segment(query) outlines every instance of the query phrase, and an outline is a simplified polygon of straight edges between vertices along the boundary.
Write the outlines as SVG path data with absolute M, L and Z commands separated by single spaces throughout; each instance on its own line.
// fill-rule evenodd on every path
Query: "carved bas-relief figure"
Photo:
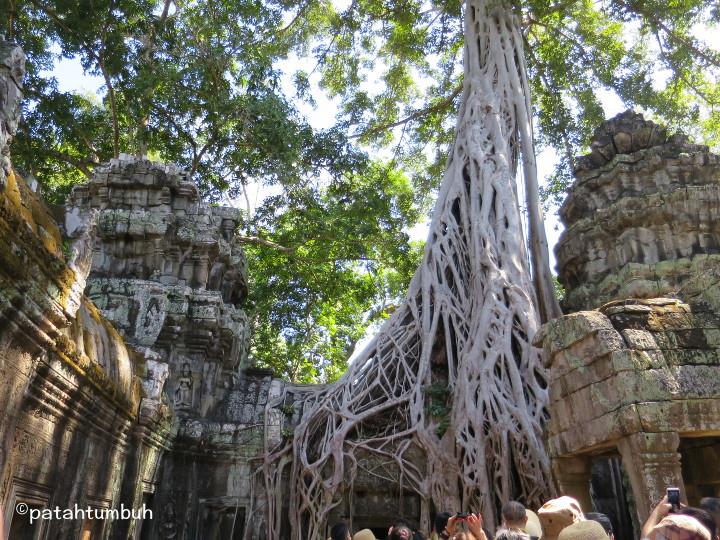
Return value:
M 134 334 L 137 342 L 146 346 L 152 346 L 156 341 L 165 321 L 167 299 L 163 296 L 148 296 L 149 292 L 144 288 L 139 287 L 136 294 L 136 300 L 140 307 L 136 321 Z
M 175 411 L 184 410 L 188 410 L 192 407 L 193 395 L 193 388 L 194 384 L 193 375 L 190 369 L 189 363 L 185 362 L 183 365 L 181 374 L 177 380 L 174 398 Z
M 177 520 L 173 503 L 167 502 L 163 510 L 162 519 L 160 527 L 161 531 L 160 532 L 162 539 L 170 540 L 178 538 L 178 533 Z
M 167 363 L 162 361 L 160 355 L 147 348 L 145 351 L 146 367 L 146 375 L 142 382 L 146 397 L 156 400 L 160 400 L 169 374 Z

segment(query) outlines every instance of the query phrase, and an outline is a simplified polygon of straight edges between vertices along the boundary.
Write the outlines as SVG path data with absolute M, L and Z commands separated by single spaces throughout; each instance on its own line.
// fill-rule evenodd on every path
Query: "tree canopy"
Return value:
M 247 195 L 247 185 L 259 182 L 274 194 L 247 215 L 241 233 L 246 240 L 251 275 L 249 311 L 254 322 L 254 354 L 257 361 L 296 381 L 330 380 L 342 372 L 350 350 L 371 323 L 387 314 L 408 283 L 419 258 L 419 248 L 410 242 L 406 231 L 422 219 L 443 171 L 461 92 L 463 31 L 461 2 L 406 0 L 195 0 L 0 0 L 5 35 L 21 44 L 28 56 L 24 120 L 12 150 L 14 164 L 39 179 L 51 199 L 61 200 L 72 184 L 83 181 L 96 165 L 121 152 L 141 153 L 188 167 L 208 200 Z M 573 156 L 582 152 L 592 129 L 604 118 L 600 95 L 608 90 L 674 128 L 689 131 L 695 137 L 717 145 L 720 135 L 720 54 L 698 38 L 698 29 L 720 23 L 718 5 L 704 0 L 515 0 L 512 7 L 520 19 L 533 102 L 536 142 L 556 148 L 562 159 L 544 193 L 558 201 L 571 175 Z M 99 96 L 62 92 L 49 72 L 59 57 L 78 58 L 87 72 L 102 77 L 105 91 Z M 312 102 L 315 82 L 341 105 L 335 127 L 316 130 L 297 110 L 300 100 Z M 285 74 L 295 81 L 296 95 L 283 95 L 278 62 L 292 54 L 313 59 L 314 70 Z
M 629 107 L 637 107 L 675 129 L 689 132 L 697 139 L 716 145 L 720 142 L 720 119 L 718 108 L 720 97 L 720 53 L 698 36 L 708 34 L 720 21 L 718 4 L 704 0 L 684 0 L 665 2 L 650 0 L 516 0 L 511 3 L 521 22 L 536 123 L 536 143 L 554 146 L 563 157 L 549 190 L 561 197 L 572 169 L 574 156 L 584 151 L 593 129 L 604 119 L 602 92 L 613 92 Z M 460 2 L 358 0 L 336 11 L 312 0 L 302 7 L 306 13 L 314 12 L 328 30 L 325 39 L 316 38 L 314 52 L 321 60 L 324 87 L 343 101 L 342 125 L 364 142 L 382 145 L 390 142 L 389 128 L 401 128 L 403 136 L 402 155 L 417 160 L 427 147 L 449 142 L 459 99 L 463 40 Z M 381 73 L 383 85 L 370 93 L 363 82 L 374 73 Z M 431 181 L 443 166 L 443 151 L 427 171 Z M 308 15 L 306 24 L 317 26 L 314 18 Z

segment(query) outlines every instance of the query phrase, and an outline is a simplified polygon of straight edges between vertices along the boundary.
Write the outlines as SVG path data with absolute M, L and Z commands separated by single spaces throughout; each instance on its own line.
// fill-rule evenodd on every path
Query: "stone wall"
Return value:
M 196 187 L 180 169 L 128 156 L 122 156 L 96 168 L 89 183 L 74 188 L 66 204 L 66 227 L 70 235 L 87 214 L 97 213 L 97 228 L 92 253 L 92 268 L 87 281 L 86 294 L 123 335 L 127 342 L 137 348 L 150 350 L 169 366 L 167 389 L 176 413 L 206 416 L 223 396 L 228 384 L 247 364 L 249 325 L 241 305 L 247 293 L 245 259 L 241 248 L 233 239 L 240 217 L 237 209 L 211 206 L 201 201 Z
M 609 304 L 597 311 L 580 312 L 560 318 L 544 326 L 536 338 L 537 344 L 543 344 L 551 368 L 550 389 L 550 420 L 547 433 L 550 454 L 561 491 L 576 496 L 588 506 L 590 466 L 594 455 L 619 454 L 630 480 L 638 516 L 642 521 L 668 486 L 679 486 L 694 494 L 696 490 L 691 477 L 683 473 L 680 449 L 682 440 L 720 436 L 720 317 L 712 311 L 689 306 L 675 299 L 623 300 Z M 711 476 L 718 462 L 708 461 L 704 464 Z
M 157 395 L 142 391 L 147 368 L 143 357 L 128 347 L 118 332 L 81 293 L 89 266 L 83 261 L 88 235 L 66 238 L 36 195 L 11 168 L 0 194 L 0 406 L 4 412 L 0 420 L 0 498 L 10 538 L 24 538 L 38 530 L 41 538 L 73 538 L 88 530 L 94 538 L 125 538 L 135 534 L 142 522 L 45 521 L 32 526 L 12 511 L 20 501 L 33 506 L 120 508 L 140 508 L 145 493 L 152 494 L 157 484 L 159 459 L 170 437 L 170 411 Z M 91 233 L 93 223 L 85 221 L 81 228 Z
M 161 482 L 163 486 L 157 538 L 173 538 L 172 533 L 191 538 L 240 540 L 247 529 L 249 539 L 265 538 L 265 522 L 263 512 L 253 513 L 250 507 L 263 508 L 264 492 L 258 488 L 264 486 L 263 478 L 255 475 L 262 473 L 262 457 L 265 451 L 265 436 L 264 413 L 267 401 L 278 394 L 281 382 L 272 378 L 272 374 L 267 371 L 251 369 L 244 372 L 211 414 L 203 418 L 183 418 L 171 454 L 166 458 Z
M 92 214 L 97 223 L 91 254 L 92 263 L 85 291 L 105 319 L 111 321 L 128 344 L 145 356 L 153 372 L 153 387 L 166 393 L 177 420 L 171 451 L 164 458 L 161 486 L 153 501 L 157 517 L 150 532 L 152 538 L 238 538 L 248 526 L 256 539 L 263 524 L 247 511 L 253 495 L 253 476 L 265 447 L 265 406 L 270 395 L 279 391 L 269 372 L 248 369 L 249 324 L 242 307 L 247 293 L 245 257 L 234 235 L 241 216 L 237 209 L 209 205 L 200 200 L 196 185 L 179 168 L 125 155 L 95 169 L 90 182 L 74 188 L 66 204 L 66 229 L 69 235 Z

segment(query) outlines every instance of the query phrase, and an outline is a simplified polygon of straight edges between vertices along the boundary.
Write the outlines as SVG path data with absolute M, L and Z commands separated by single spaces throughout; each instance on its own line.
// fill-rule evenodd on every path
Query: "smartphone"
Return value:
M 667 487 L 667 499 L 668 503 L 672 506 L 673 510 L 678 510 L 680 507 L 680 492 L 679 488 L 675 487 Z

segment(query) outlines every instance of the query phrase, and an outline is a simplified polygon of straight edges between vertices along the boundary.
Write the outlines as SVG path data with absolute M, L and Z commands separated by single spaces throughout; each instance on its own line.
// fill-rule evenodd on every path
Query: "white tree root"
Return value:
M 523 160 L 525 184 L 532 207 L 537 187 L 530 121 L 531 115 L 521 37 L 511 8 L 498 0 L 467 0 L 465 18 L 465 79 L 455 141 L 437 202 L 422 263 L 411 282 L 405 303 L 393 314 L 369 346 L 337 383 L 324 387 L 289 387 L 267 410 L 294 403 L 300 419 L 292 437 L 276 447 L 267 449 L 262 475 L 268 497 L 267 538 L 279 539 L 283 507 L 289 507 L 293 540 L 323 539 L 329 512 L 352 494 L 353 481 L 360 475 L 381 478 L 421 497 L 423 527 L 428 529 L 430 509 L 480 511 L 491 528 L 498 522 L 498 505 L 513 497 L 537 508 L 551 493 L 549 462 L 542 442 L 547 386 L 539 351 L 530 344 L 540 319 L 523 236 L 516 181 L 518 159 Z M 548 253 L 536 254 L 537 247 L 547 249 L 539 210 L 530 210 L 531 252 L 544 318 L 557 314 L 545 267 Z

